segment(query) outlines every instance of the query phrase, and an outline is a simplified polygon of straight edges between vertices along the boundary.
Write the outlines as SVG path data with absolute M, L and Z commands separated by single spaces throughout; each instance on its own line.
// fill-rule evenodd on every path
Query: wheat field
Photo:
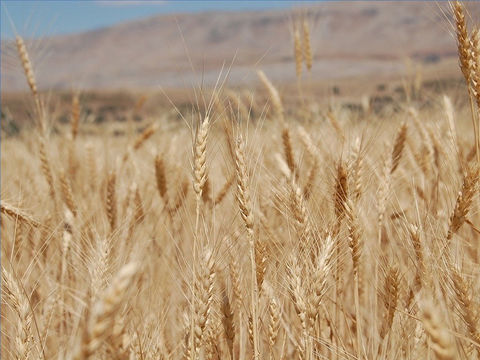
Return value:
M 367 107 L 360 114 L 338 106 L 311 108 L 308 103 L 284 108 L 283 95 L 261 70 L 257 73 L 269 100 L 248 102 L 219 89 L 204 97 L 205 106 L 184 116 L 180 123 L 154 118 L 138 133 L 128 121 L 126 136 L 115 136 L 107 125 L 85 131 L 80 97 L 73 97 L 69 124 L 57 126 L 53 133 L 44 93 L 37 90 L 34 68 L 22 37 L 17 38 L 18 53 L 31 91 L 28 98 L 36 125 L 16 136 L 1 135 L 1 169 L 2 357 L 8 359 L 480 359 L 480 266 L 479 132 L 480 84 L 480 33 L 467 23 L 463 3 L 452 3 L 460 67 L 466 84 L 455 102 L 448 96 L 437 96 L 430 107 L 417 107 L 415 101 L 399 104 L 400 110 L 378 113 Z M 300 21 L 293 34 L 297 77 L 315 66 L 309 46 L 309 23 Z

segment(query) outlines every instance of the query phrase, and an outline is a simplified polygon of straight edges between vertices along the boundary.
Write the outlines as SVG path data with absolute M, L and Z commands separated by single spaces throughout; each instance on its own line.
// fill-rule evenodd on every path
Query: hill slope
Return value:
M 294 77 L 292 50 L 293 46 L 291 24 L 293 12 L 289 10 L 203 13 L 197 14 L 162 15 L 85 33 L 34 40 L 30 46 L 40 88 L 95 88 L 168 87 L 181 88 L 204 82 L 210 85 L 214 84 L 223 65 L 232 67 L 229 77 L 229 84 L 240 84 L 255 79 L 254 68 L 264 68 L 275 81 L 288 81 Z M 424 62 L 438 61 L 455 56 L 456 48 L 451 27 L 446 19 L 450 16 L 447 3 L 409 2 L 343 2 L 319 4 L 301 11 L 310 22 L 312 29 L 312 45 L 315 57 L 313 79 L 319 79 L 366 75 L 388 75 L 403 71 L 404 58 L 411 57 Z M 24 83 L 13 43 L 2 41 L 2 91 L 22 90 Z M 478 4 L 469 4 L 472 18 L 478 19 L 480 13 Z

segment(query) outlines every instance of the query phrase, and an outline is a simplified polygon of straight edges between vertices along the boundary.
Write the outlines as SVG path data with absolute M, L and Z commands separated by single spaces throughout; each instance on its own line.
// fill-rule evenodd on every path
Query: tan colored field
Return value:
M 262 71 L 258 72 L 260 88 L 248 92 L 223 89 L 195 90 L 196 99 L 190 108 L 154 107 L 149 99 L 135 93 L 123 99 L 124 121 L 94 122 L 102 102 L 91 96 L 66 96 L 38 91 L 33 68 L 22 38 L 16 40 L 31 95 L 21 101 L 18 94 L 7 99 L 15 114 L 33 114 L 34 125 L 12 130 L 3 118 L 1 150 L 2 314 L 2 357 L 10 359 L 480 359 L 480 230 L 478 106 L 480 102 L 480 34 L 466 25 L 462 3 L 452 3 L 462 72 L 468 86 L 433 82 L 429 88 L 416 75 L 388 85 L 389 91 L 400 85 L 404 92 L 379 108 L 373 99 L 378 88 L 370 82 L 363 88 L 368 97 L 361 98 L 361 79 L 351 83 L 352 89 L 341 98 L 320 87 L 329 100 L 316 99 L 315 90 L 300 82 L 278 90 Z M 308 23 L 299 22 L 295 54 L 297 76 L 316 64 L 309 55 Z M 51 105 L 55 96 L 60 98 L 60 113 Z M 447 71 L 458 79 L 457 63 Z M 58 121 L 67 107 L 66 121 Z

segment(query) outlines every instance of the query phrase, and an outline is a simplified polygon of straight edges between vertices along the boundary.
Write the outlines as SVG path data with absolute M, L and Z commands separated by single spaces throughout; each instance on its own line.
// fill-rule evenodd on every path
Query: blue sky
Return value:
M 1 38 L 13 38 L 16 32 L 25 37 L 40 37 L 58 34 L 71 33 L 99 28 L 125 21 L 162 13 L 193 12 L 216 10 L 227 10 L 232 11 L 245 9 L 288 8 L 302 1 L 180 1 L 176 0 L 160 1 L 137 1 L 125 0 L 121 1 L 103 0 L 73 0 L 27 1 L 1 0 Z

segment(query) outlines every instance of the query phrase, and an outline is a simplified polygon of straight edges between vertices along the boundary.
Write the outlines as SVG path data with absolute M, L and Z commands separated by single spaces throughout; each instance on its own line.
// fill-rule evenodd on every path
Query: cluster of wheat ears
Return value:
M 477 28 L 469 32 L 462 3 L 451 3 L 455 23 L 461 71 L 466 79 L 471 108 L 455 111 L 449 97 L 442 97 L 435 107 L 417 111 L 412 103 L 386 120 L 372 112 L 361 120 L 337 107 L 309 122 L 298 121 L 285 110 L 279 93 L 263 72 L 258 74 L 269 96 L 270 111 L 257 119 L 249 119 L 248 107 L 226 103 L 218 91 L 204 113 L 174 132 L 158 120 L 138 135 L 118 137 L 82 133 L 80 98 L 73 97 L 71 123 L 56 134 L 49 134 L 49 117 L 23 39 L 17 37 L 17 48 L 31 92 L 37 127 L 20 135 L 2 139 L 1 227 L 2 243 L 2 356 L 6 359 L 294 359 L 480 359 L 480 324 L 479 317 L 480 271 L 478 112 L 480 105 L 480 34 Z M 313 67 L 307 22 L 294 27 L 297 76 Z

